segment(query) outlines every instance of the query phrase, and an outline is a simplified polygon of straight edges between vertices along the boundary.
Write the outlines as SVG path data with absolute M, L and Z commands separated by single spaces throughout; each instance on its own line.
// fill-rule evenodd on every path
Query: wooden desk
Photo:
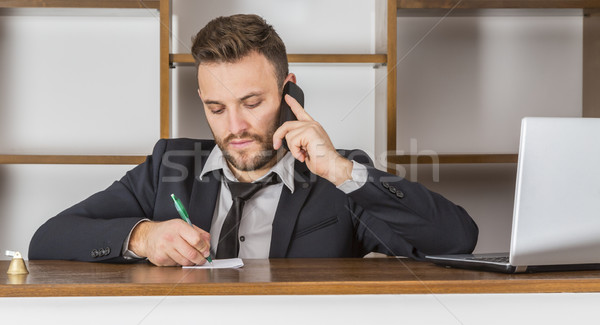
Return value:
M 545 293 L 568 292 L 600 292 L 600 271 L 588 271 L 510 275 L 455 269 L 445 269 L 428 263 L 394 258 L 374 258 L 370 259 L 292 259 L 246 260 L 244 268 L 215 270 L 183 269 L 179 267 L 155 267 L 148 264 L 132 264 L 128 265 L 54 261 L 27 261 L 30 274 L 23 276 L 9 276 L 5 273 L 10 261 L 0 261 L 0 297 L 54 297 L 77 296 L 178 296 L 201 295 L 258 295 L 407 294 L 486 293 Z

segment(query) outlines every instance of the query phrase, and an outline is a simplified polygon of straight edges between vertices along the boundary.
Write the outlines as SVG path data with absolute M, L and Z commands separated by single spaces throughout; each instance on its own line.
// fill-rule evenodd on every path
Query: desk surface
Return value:
M 447 269 L 425 262 L 391 258 L 367 258 L 363 259 L 292 259 L 244 260 L 245 266 L 239 269 L 206 270 L 202 269 L 183 269 L 179 267 L 157 267 L 147 264 L 108 264 L 62 261 L 27 261 L 30 274 L 23 276 L 9 276 L 5 273 L 10 261 L 0 261 L 0 297 L 89 296 L 237 295 L 358 294 L 499 293 L 594 292 L 600 292 L 600 271 L 561 272 L 511 275 L 456 269 Z

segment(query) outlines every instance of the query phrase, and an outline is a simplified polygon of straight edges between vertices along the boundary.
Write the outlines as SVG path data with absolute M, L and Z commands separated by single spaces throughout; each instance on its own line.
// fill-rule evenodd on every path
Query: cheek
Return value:
M 223 125 L 223 123 L 222 119 L 216 118 L 215 116 L 211 116 L 211 112 L 206 112 L 206 119 L 212 132 L 214 136 L 218 137 L 222 137 L 223 135 L 224 130 L 227 127 Z
M 261 130 L 265 131 L 269 130 L 273 128 L 273 126 L 277 124 L 279 119 L 279 103 L 276 104 L 278 105 L 273 105 L 268 109 L 263 112 L 260 123 L 261 127 Z
M 271 132 L 274 127 L 277 122 L 278 124 L 278 117 L 276 118 L 275 114 L 266 114 L 262 116 L 261 116 L 260 120 L 255 124 L 254 129 L 260 133 L 266 134 L 267 133 Z

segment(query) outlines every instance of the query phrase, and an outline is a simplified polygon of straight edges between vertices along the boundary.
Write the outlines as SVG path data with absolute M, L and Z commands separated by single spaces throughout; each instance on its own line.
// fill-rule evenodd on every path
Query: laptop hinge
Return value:
M 516 266 L 515 273 L 522 273 L 526 272 L 527 268 L 527 266 L 519 265 L 521 266 Z

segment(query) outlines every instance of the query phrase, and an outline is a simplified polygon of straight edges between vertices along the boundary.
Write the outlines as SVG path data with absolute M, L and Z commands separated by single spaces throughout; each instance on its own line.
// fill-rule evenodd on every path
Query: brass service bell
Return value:
M 29 273 L 27 269 L 26 265 L 20 253 L 16 252 L 6 251 L 6 255 L 8 256 L 12 256 L 13 257 L 10 263 L 9 267 L 7 271 L 7 274 L 12 275 L 20 275 L 27 274 Z

